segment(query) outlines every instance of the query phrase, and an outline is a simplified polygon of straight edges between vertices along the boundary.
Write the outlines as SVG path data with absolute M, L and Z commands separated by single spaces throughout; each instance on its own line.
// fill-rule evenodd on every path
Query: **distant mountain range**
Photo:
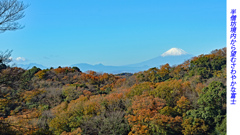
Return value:
M 133 67 L 127 66 L 106 66 L 102 64 L 90 65 L 91 64 L 81 63 L 79 64 L 75 64 L 71 65 L 71 67 L 75 66 L 80 68 L 80 70 L 84 72 L 90 70 L 96 71 L 99 72 L 104 72 L 117 74 L 118 73 L 127 73 L 125 72 L 132 73 L 142 71 L 148 69 L 148 67 L 146 66 Z
M 89 70 L 92 70 L 98 72 L 104 72 L 116 74 L 120 73 L 124 73 L 128 72 L 129 73 L 133 73 L 146 70 L 153 67 L 159 67 L 167 63 L 171 65 L 177 65 L 182 63 L 187 60 L 192 58 L 194 56 L 190 54 L 189 54 L 183 50 L 178 48 L 173 48 L 164 53 L 162 55 L 149 60 L 134 64 L 119 66 L 106 66 L 102 64 L 90 65 L 92 64 L 82 63 L 70 65 L 70 67 L 76 66 L 76 67 L 80 68 L 81 71 L 85 72 Z M 39 64 L 34 63 L 30 63 L 30 64 L 25 65 L 21 64 L 16 65 L 25 69 L 33 68 L 31 67 L 35 66 L 38 67 L 42 69 L 44 69 L 48 68 L 44 66 Z
M 20 67 L 24 69 L 30 69 L 35 66 L 42 69 L 46 69 L 49 67 L 46 67 L 40 64 L 35 63 L 31 63 L 29 64 L 17 64 L 17 67 Z
M 193 57 L 193 55 L 187 54 L 183 55 L 177 56 L 159 56 L 149 60 L 139 63 L 128 65 L 125 66 L 132 67 L 140 67 L 144 66 L 149 68 L 150 67 L 161 67 L 159 66 L 167 63 L 171 65 L 177 65 L 183 63 L 184 61 L 189 59 Z

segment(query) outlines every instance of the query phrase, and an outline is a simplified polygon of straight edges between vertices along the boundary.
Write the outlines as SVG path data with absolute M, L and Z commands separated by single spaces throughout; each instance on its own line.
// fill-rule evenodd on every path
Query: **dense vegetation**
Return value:
M 0 64 L 0 134 L 37 134 L 76 135 L 80 134 L 87 135 L 133 135 L 144 134 L 157 135 L 161 134 L 166 135 L 196 135 L 215 134 L 222 135 L 226 134 L 226 48 L 215 50 L 206 55 L 201 55 L 176 66 L 163 65 L 158 68 L 152 68 L 146 71 L 133 74 L 126 73 L 116 75 L 91 71 L 83 74 L 78 67 L 63 67 L 47 69 L 40 69 L 36 67 L 26 70 L 20 68 L 8 66 L 7 62 L 10 55 L 2 54 Z

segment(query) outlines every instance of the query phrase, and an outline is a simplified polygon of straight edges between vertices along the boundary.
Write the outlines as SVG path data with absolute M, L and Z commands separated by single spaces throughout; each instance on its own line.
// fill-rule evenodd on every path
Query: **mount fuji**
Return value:
M 160 67 L 159 66 L 167 63 L 172 66 L 172 65 L 176 65 L 180 64 L 189 59 L 193 57 L 194 56 L 190 54 L 181 49 L 177 48 L 171 48 L 171 49 L 165 52 L 161 55 L 157 57 L 153 58 L 149 60 L 134 64 L 127 65 L 125 66 L 134 67 L 142 67 L 144 66 L 148 68 L 156 67 Z
M 161 55 L 157 57 L 153 58 L 149 60 L 134 64 L 119 66 L 106 66 L 102 64 L 92 65 L 84 63 L 76 64 L 75 64 L 71 66 L 76 66 L 78 67 L 84 72 L 88 70 L 91 70 L 99 72 L 116 73 L 121 73 L 126 72 L 133 73 L 146 70 L 153 67 L 159 67 L 167 63 L 172 66 L 172 65 L 176 65 L 180 64 L 189 59 L 193 57 L 193 55 L 189 54 L 183 50 L 178 48 L 171 48 L 171 49 L 165 52 Z
M 177 48 L 171 48 L 171 49 L 162 54 L 161 56 L 165 57 L 166 56 L 175 56 L 184 55 L 188 54 L 188 53 L 181 49 Z

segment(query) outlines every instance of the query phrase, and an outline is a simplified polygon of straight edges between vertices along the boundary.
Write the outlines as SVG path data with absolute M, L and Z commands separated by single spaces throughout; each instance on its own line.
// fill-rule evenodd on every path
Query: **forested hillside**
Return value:
M 200 135 L 215 134 L 222 135 L 226 134 L 226 48 L 215 50 L 206 55 L 200 55 L 179 65 L 174 66 L 164 65 L 133 74 L 128 73 L 116 74 L 116 75 L 91 71 L 85 73 L 76 67 L 61 67 L 41 70 L 40 68 L 36 67 L 26 70 L 8 65 L 10 54 L 2 53 L 0 59 L 0 134 L 20 134 L 29 135 L 27 134 L 43 135 L 47 134 L 66 135 L 137 135 L 143 134 L 150 135 Z

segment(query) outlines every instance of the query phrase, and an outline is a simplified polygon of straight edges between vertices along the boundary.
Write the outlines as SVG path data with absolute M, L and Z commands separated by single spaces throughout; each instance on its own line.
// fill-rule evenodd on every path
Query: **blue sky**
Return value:
M 105 65 L 122 65 L 138 63 L 161 55 L 161 54 L 174 47 L 182 49 L 191 54 L 196 55 L 205 54 L 210 52 L 215 49 L 219 49 L 226 46 L 226 0 L 201 0 L 197 1 L 189 0 L 169 0 L 165 1 L 159 0 L 68 0 L 22 0 L 29 5 L 25 12 L 25 17 L 19 22 L 26 27 L 20 30 L 2 33 L 0 35 L 0 51 L 4 51 L 8 49 L 13 50 L 12 54 L 13 60 L 21 56 L 25 61 L 14 61 L 18 64 L 37 63 L 46 66 L 68 66 L 73 64 L 82 63 L 96 64 L 101 63 Z

